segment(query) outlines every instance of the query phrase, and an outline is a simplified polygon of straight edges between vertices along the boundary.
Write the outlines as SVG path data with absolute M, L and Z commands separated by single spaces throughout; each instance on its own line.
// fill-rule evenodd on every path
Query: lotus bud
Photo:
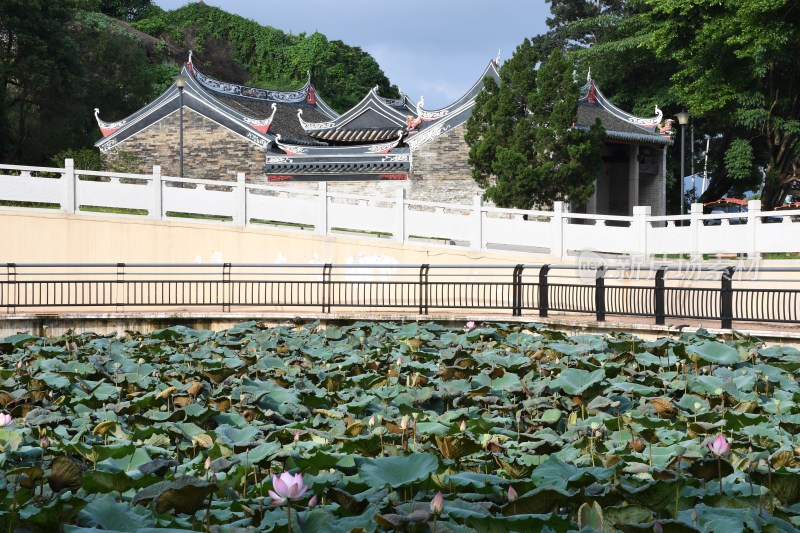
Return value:
M 49 447 L 50 443 L 50 440 L 47 435 L 44 435 L 40 440 L 40 444 L 41 448 L 45 448 Z
M 730 454 L 730 448 L 731 450 L 730 442 L 726 439 L 724 435 L 720 434 L 713 441 L 706 444 L 706 445 L 713 455 L 720 457 L 726 456 Z
M 516 414 L 516 422 L 519 424 L 521 421 L 522 414 L 521 411 L 518 411 Z
M 407 429 L 409 425 L 409 419 L 408 415 L 404 415 L 401 420 L 400 424 L 400 428 L 403 430 Z
M 399 367 L 403 366 L 402 365 L 402 360 L 399 356 L 396 362 L 396 365 Z
M 300 439 L 300 433 L 299 429 L 296 429 L 294 433 L 294 441 L 295 443 L 299 441 Z
M 460 430 L 461 432 L 465 432 L 467 427 L 466 425 L 466 421 L 464 420 L 462 420 L 460 426 Z
M 690 515 L 692 522 L 696 522 L 698 516 L 695 510 L 693 508 L 690 514 Z
M 314 507 L 317 505 L 318 501 L 318 497 L 315 493 L 309 501 L 308 506 L 309 509 Z
M 434 497 L 430 503 L 430 507 L 431 513 L 435 515 L 439 515 L 443 512 L 444 506 L 444 498 L 440 490 Z
M 475 322 L 473 321 L 467 321 L 465 325 L 466 329 L 469 330 L 473 329 L 475 326 Z
M 559 365 L 560 363 L 560 357 L 557 357 L 555 361 L 556 365 Z
M 23 365 L 23 361 L 21 360 L 19 361 L 18 361 L 17 365 L 16 365 L 18 369 L 21 369 Z
M 207 470 L 208 471 L 211 467 L 211 460 L 210 456 L 207 456 L 205 461 L 204 464 L 205 470 Z
M 656 521 L 653 526 L 653 532 L 656 533 L 663 533 L 663 526 L 659 523 L 661 522 Z
M 375 427 L 376 420 L 374 415 L 372 415 L 369 420 L 368 424 L 371 429 L 374 425 Z
M 138 364 L 140 365 L 145 363 L 145 359 L 143 358 L 139 358 L 138 360 Z
M 514 486 L 509 486 L 507 496 L 509 503 L 513 503 L 514 502 L 518 499 L 518 495 L 517 491 L 512 487 Z
M 406 382 L 406 386 L 407 388 L 411 388 L 412 386 L 411 380 L 411 376 L 409 375 L 407 375 Z

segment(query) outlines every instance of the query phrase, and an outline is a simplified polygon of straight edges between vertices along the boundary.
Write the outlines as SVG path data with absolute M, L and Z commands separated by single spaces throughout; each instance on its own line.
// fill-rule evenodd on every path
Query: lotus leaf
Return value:
M 439 468 L 439 462 L 435 455 L 427 453 L 414 453 L 406 456 L 388 457 L 381 457 L 373 459 L 364 459 L 359 471 L 359 477 L 369 486 L 375 488 L 381 488 L 387 485 L 396 488 L 411 484 L 428 479 Z

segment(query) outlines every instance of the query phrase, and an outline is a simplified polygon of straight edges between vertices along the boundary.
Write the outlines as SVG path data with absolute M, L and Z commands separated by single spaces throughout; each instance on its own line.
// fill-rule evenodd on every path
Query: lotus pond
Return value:
M 356 323 L 322 329 L 318 323 L 269 327 L 251 321 L 221 332 L 174 327 L 145 334 L 129 331 L 121 335 L 73 334 L 48 338 L 19 334 L 0 340 L 0 528 L 4 531 L 298 531 L 434 531 L 438 533 L 480 531 L 796 531 L 800 524 L 800 443 L 794 437 L 800 427 L 800 352 L 739 334 L 724 342 L 702 330 L 648 342 L 629 335 L 567 335 L 536 324 L 487 324 L 457 330 L 434 323 Z

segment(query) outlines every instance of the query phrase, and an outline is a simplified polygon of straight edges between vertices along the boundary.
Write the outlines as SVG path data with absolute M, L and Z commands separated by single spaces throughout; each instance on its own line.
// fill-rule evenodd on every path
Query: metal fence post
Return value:
M 736 268 L 732 266 L 728 266 L 722 273 L 721 279 L 720 302 L 721 327 L 724 329 L 732 329 L 733 311 L 733 301 L 732 278 Z
M 223 263 L 223 312 L 230 312 L 231 308 L 231 303 L 233 300 L 233 287 L 231 281 L 231 263 Z
M 539 272 L 539 316 L 544 317 L 548 316 L 549 299 L 548 282 L 548 274 L 550 269 L 550 265 L 546 264 L 540 267 Z
M 660 266 L 656 273 L 655 280 L 654 300 L 655 320 L 656 325 L 665 325 L 665 275 L 668 269 L 668 266 Z
M 595 297 L 596 317 L 597 322 L 605 321 L 606 308 L 605 301 L 605 289 L 604 278 L 606 270 L 606 266 L 599 266 L 596 272 Z
M 117 263 L 116 280 L 116 290 L 114 296 L 114 305 L 118 313 L 124 310 L 124 306 L 127 299 L 125 296 L 125 263 Z
M 327 263 L 323 265 L 322 280 L 322 313 L 331 313 L 332 293 L 332 264 Z
M 9 285 L 9 295 L 8 302 L 9 314 L 14 314 L 19 300 L 17 281 L 16 277 L 17 275 L 15 263 L 9 263 L 6 265 L 7 271 L 7 277 Z
M 428 305 L 429 307 L 429 274 L 430 264 L 424 264 L 420 266 L 419 278 L 420 298 L 419 314 L 423 315 L 429 312 Z
M 524 264 L 519 264 L 515 266 L 513 273 L 512 290 L 512 316 L 522 316 L 522 273 L 524 269 Z

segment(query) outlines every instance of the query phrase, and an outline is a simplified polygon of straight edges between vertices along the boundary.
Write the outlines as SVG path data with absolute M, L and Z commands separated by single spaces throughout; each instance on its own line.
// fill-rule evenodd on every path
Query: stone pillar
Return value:
M 628 184 L 628 211 L 632 216 L 634 213 L 634 207 L 640 205 L 639 198 L 639 163 L 638 159 L 639 151 L 639 145 L 633 144 L 629 146 Z
M 65 172 L 62 178 L 63 182 L 63 193 L 62 212 L 69 214 L 74 214 L 76 211 L 76 199 L 75 195 L 76 187 L 76 177 L 73 159 L 65 159 Z

